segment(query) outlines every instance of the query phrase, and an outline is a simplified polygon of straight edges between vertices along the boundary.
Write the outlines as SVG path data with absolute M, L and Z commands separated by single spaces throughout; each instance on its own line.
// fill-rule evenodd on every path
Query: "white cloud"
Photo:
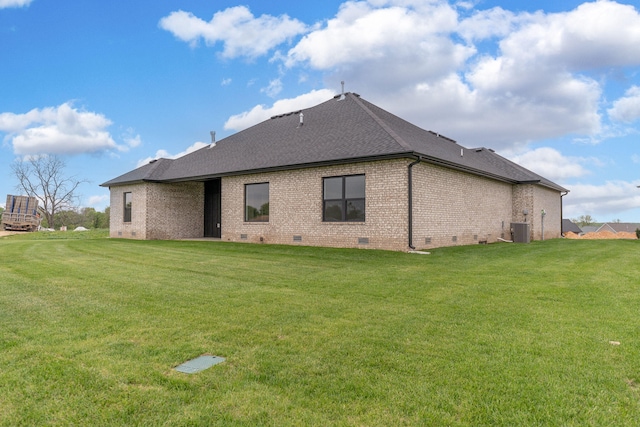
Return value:
M 483 145 L 497 149 L 524 147 L 529 141 L 568 135 L 585 136 L 596 142 L 604 128 L 600 114 L 604 81 L 588 77 L 585 73 L 592 69 L 640 63 L 639 36 L 640 16 L 633 7 L 605 0 L 584 4 L 574 10 L 563 13 L 516 13 L 499 8 L 479 11 L 462 18 L 454 7 L 443 1 L 406 1 L 371 0 L 344 2 L 335 17 L 314 28 L 284 55 L 280 56 L 288 68 L 309 68 L 324 72 L 325 82 L 347 81 L 347 90 L 359 92 L 367 99 L 425 128 L 437 130 L 469 145 Z M 228 123 L 234 123 L 238 118 L 252 115 L 267 116 L 262 105 L 231 118 Z M 475 41 L 483 41 L 485 54 L 479 56 Z M 493 43 L 495 53 L 485 49 Z
M 614 120 L 628 123 L 640 119 L 640 87 L 636 86 L 633 86 L 625 92 L 625 96 L 615 101 L 612 108 L 608 110 L 609 116 Z
M 543 61 L 549 64 L 555 64 L 573 70 L 579 70 L 636 64 L 640 64 L 640 51 L 636 48 L 640 42 L 640 16 L 633 6 L 620 4 L 612 1 L 601 0 L 596 2 L 584 3 L 572 11 L 552 14 L 537 14 L 536 19 L 502 41 L 500 46 L 505 56 L 519 59 L 526 62 Z
M 426 3 L 418 10 L 412 8 L 399 6 L 376 8 L 370 3 L 362 2 L 348 2 L 343 4 L 335 18 L 328 21 L 325 28 L 319 28 L 305 36 L 294 48 L 290 49 L 286 57 L 286 65 L 290 67 L 303 63 L 320 70 L 330 70 L 336 67 L 367 65 L 373 62 L 380 63 L 384 71 L 388 71 L 390 66 L 402 74 L 386 74 L 385 79 L 395 78 L 402 79 L 407 72 L 424 77 L 430 75 L 441 75 L 444 70 L 449 70 L 458 66 L 476 50 L 452 42 L 446 35 L 455 29 L 457 16 L 455 11 L 447 4 Z M 401 71 L 419 65 L 419 69 Z M 404 63 L 397 64 L 398 59 L 404 59 Z M 367 72 L 374 72 L 374 68 L 368 68 Z
M 264 93 L 266 94 L 270 97 L 274 98 L 282 91 L 283 85 L 281 80 L 279 79 L 275 79 L 270 81 L 268 86 L 260 90 Z
M 211 20 L 207 22 L 186 11 L 175 11 L 160 20 L 159 24 L 161 28 L 168 31 L 181 40 L 187 42 L 192 46 L 196 45 L 201 38 L 206 44 L 212 46 L 219 42 L 223 43 L 223 49 L 222 56 L 228 58 L 243 56 L 253 58 L 263 55 L 276 46 L 294 37 L 307 31 L 306 26 L 301 22 L 284 15 L 278 17 L 263 15 L 257 18 L 244 6 L 230 7 L 214 14 Z
M 602 185 L 595 185 L 581 184 L 566 186 L 570 191 L 568 195 L 564 197 L 563 209 L 565 218 L 576 217 L 580 215 L 588 214 L 600 221 L 607 221 L 609 216 L 630 210 L 640 208 L 640 191 L 637 187 L 640 183 L 640 181 L 633 182 L 621 181 L 608 181 Z
M 7 134 L 4 139 L 12 144 L 14 153 L 19 155 L 56 154 L 75 154 L 122 148 L 115 143 L 110 134 L 106 129 L 111 125 L 111 121 L 101 114 L 79 110 L 69 103 L 64 103 L 57 107 L 49 107 L 41 109 L 34 109 L 24 114 L 16 114 L 10 112 L 0 113 L 0 131 Z
M 22 7 L 29 6 L 29 4 L 33 1 L 31 0 L 0 0 L 0 9 L 7 8 L 18 7 Z
M 285 99 L 277 101 L 270 108 L 259 104 L 249 111 L 236 115 L 230 117 L 224 125 L 224 130 L 231 130 L 240 131 L 267 119 L 275 115 L 310 107 L 328 100 L 336 94 L 332 91 L 324 89 L 322 90 L 315 90 L 309 93 L 290 99 Z
M 109 201 L 110 198 L 108 194 L 104 194 L 106 195 L 98 195 L 90 196 L 88 200 L 87 206 L 96 208 L 97 206 L 102 207 L 108 205 Z
M 175 154 L 171 154 L 163 149 L 157 150 L 155 156 L 148 157 L 144 159 L 139 160 L 136 167 L 139 167 L 149 163 L 150 161 L 161 158 L 171 159 L 175 159 L 183 156 L 192 152 L 196 151 L 209 145 L 209 144 L 202 142 L 196 142 L 190 146 L 182 152 Z
M 590 172 L 581 165 L 588 159 L 572 157 L 567 157 L 563 155 L 558 151 L 549 147 L 542 147 L 511 158 L 511 160 L 532 171 L 553 181 L 561 181 L 570 178 L 582 177 Z
M 226 78 L 221 81 L 221 86 L 227 86 L 231 84 L 232 83 L 232 79 L 230 78 Z

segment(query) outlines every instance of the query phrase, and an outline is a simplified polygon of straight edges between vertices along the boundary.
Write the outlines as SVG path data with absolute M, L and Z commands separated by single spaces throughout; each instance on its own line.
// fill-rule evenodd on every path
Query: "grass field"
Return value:
M 528 244 L 498 244 L 436 249 L 429 255 L 371 251 L 187 241 L 132 241 L 106 238 L 105 232 L 77 233 L 21 234 L 0 239 L 0 425 L 192 425 L 253 426 L 261 425 L 368 426 L 426 425 L 441 426 L 640 426 L 640 241 L 587 241 L 553 240 Z M 173 371 L 174 366 L 205 353 L 225 357 L 226 362 L 192 375 Z

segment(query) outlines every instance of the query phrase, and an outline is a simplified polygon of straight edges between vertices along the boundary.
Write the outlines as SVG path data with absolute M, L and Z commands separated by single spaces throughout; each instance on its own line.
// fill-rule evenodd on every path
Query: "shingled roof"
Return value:
M 567 190 L 485 148 L 468 149 L 441 135 L 418 127 L 372 104 L 353 93 L 347 93 L 310 108 L 277 116 L 221 140 L 214 145 L 196 151 L 174 160 L 159 159 L 100 185 L 107 187 L 138 182 L 173 182 L 203 180 L 232 175 L 394 158 L 411 158 L 511 183 L 535 183 L 560 191 Z

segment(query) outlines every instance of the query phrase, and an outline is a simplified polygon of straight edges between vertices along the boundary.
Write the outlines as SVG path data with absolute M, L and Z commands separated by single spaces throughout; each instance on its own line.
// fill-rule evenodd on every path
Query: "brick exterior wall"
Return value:
M 225 177 L 221 181 L 221 233 L 224 241 L 400 250 L 408 250 L 408 181 L 407 168 L 411 160 L 399 159 Z M 532 239 L 541 239 L 541 210 L 545 208 L 544 239 L 559 237 L 561 230 L 561 198 L 559 192 L 534 185 L 514 185 L 422 162 L 413 166 L 413 244 L 418 249 L 495 242 L 500 238 L 511 239 L 510 222 L 525 222 L 523 211 L 528 210 L 526 221 L 531 224 Z M 204 184 L 199 182 L 168 184 L 147 183 L 111 187 L 111 237 L 146 239 L 178 239 L 204 237 Z M 365 174 L 366 196 L 366 222 L 322 222 L 322 177 Z M 246 184 L 269 182 L 269 223 L 244 222 L 244 188 Z M 123 202 L 125 191 L 133 194 L 131 223 L 123 223 Z
M 532 224 L 532 240 L 543 240 L 561 237 L 562 228 L 561 219 L 562 212 L 561 199 L 558 192 L 539 186 L 534 186 L 533 193 L 534 193 L 533 200 L 532 218 L 530 220 Z M 544 222 L 544 238 L 542 235 L 542 221 Z M 546 213 L 543 220 L 541 214 L 543 209 Z
M 222 178 L 222 239 L 228 241 L 252 242 L 257 243 L 298 244 L 315 246 L 354 247 L 400 250 L 407 248 L 406 162 L 403 160 L 363 163 L 230 177 Z M 365 174 L 366 198 L 365 212 L 366 218 L 364 223 L 345 222 L 339 223 L 322 221 L 323 198 L 322 179 L 327 176 Z M 269 182 L 269 206 L 270 214 L 268 223 L 244 223 L 244 186 L 249 183 Z
M 203 237 L 204 231 L 204 184 L 199 182 L 185 182 L 187 183 L 164 184 L 145 183 L 113 187 L 110 190 L 110 236 L 139 239 L 178 239 Z M 124 214 L 124 192 L 132 192 L 132 205 L 131 222 L 127 223 L 123 222 Z
M 510 224 L 512 217 L 512 185 L 462 172 L 425 163 L 419 163 L 413 167 L 413 214 L 414 218 L 413 233 L 413 243 L 416 248 L 429 248 L 446 246 L 476 244 L 482 242 L 493 243 L 499 238 L 510 239 Z
M 110 189 L 110 237 L 117 237 L 137 239 L 146 239 L 147 201 L 147 188 L 149 184 L 144 183 L 112 187 Z M 132 192 L 132 207 L 131 222 L 124 223 L 124 193 Z
M 203 237 L 204 233 L 204 182 L 185 182 L 183 183 L 161 184 L 149 184 L 147 191 L 147 239 L 182 239 Z

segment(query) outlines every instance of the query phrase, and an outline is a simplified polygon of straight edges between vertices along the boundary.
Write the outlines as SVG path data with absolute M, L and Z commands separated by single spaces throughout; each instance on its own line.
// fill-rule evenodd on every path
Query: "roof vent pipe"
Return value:
M 299 125 L 300 127 L 303 126 L 304 122 L 304 115 L 302 111 L 301 111 L 299 115 Z
M 216 144 L 216 132 L 214 131 L 210 131 L 211 142 L 208 148 L 211 148 L 215 146 Z
M 339 100 L 344 100 L 345 98 L 345 92 L 344 88 L 345 86 L 345 82 L 343 81 L 341 81 L 342 91 L 341 90 L 341 95 Z
M 462 158 L 464 154 L 463 149 L 464 148 L 461 148 L 460 153 L 460 154 Z

